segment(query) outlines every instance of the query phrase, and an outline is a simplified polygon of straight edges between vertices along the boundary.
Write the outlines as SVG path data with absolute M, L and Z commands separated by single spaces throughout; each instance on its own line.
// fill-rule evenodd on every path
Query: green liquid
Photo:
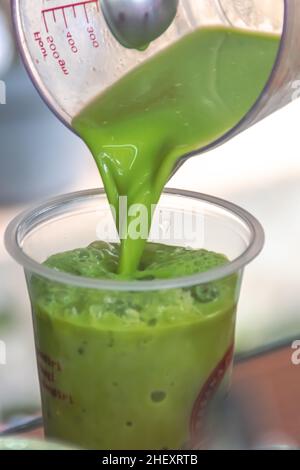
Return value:
M 44 415 L 44 423 L 47 436 L 76 444 L 85 448 L 104 449 L 181 449 L 190 441 L 191 416 L 196 399 L 214 368 L 224 356 L 233 343 L 237 292 L 237 276 L 232 276 L 206 285 L 157 291 L 126 292 L 86 289 L 64 285 L 36 277 L 31 281 L 31 295 L 33 300 L 36 336 Z M 141 262 L 142 268 L 133 274 L 135 279 L 166 279 L 194 274 L 225 265 L 228 261 L 223 255 L 201 250 L 194 250 L 147 243 Z M 119 246 L 96 242 L 88 247 L 52 256 L 45 264 L 50 268 L 76 275 L 117 280 L 121 277 L 113 272 L 119 261 Z
M 237 275 L 207 285 L 156 291 L 129 292 L 103 291 L 69 286 L 35 277 L 31 281 L 31 288 L 46 434 L 89 448 L 102 449 L 178 449 L 188 445 L 203 405 L 207 400 L 206 391 L 219 386 L 225 372 L 229 370 L 233 342 L 238 283 Z M 133 71 L 87 107 L 73 122 L 74 127 L 91 149 L 102 176 L 109 201 L 115 207 L 118 225 L 121 217 L 118 208 L 120 196 L 128 196 L 128 206 L 143 204 L 148 208 L 156 203 L 179 158 L 216 140 L 239 122 L 256 101 L 268 79 L 278 50 L 279 38 L 275 36 L 221 28 L 212 28 L 196 31 Z M 166 279 L 200 273 L 229 262 L 224 256 L 205 251 L 146 244 L 145 240 L 126 237 L 118 247 L 97 242 L 86 248 L 56 255 L 45 262 L 48 267 L 77 275 L 103 279 Z M 128 216 L 127 227 L 121 224 L 121 236 L 125 236 L 132 219 Z
M 148 210 L 150 227 L 151 217 L 151 205 L 156 203 L 179 158 L 214 141 L 231 129 L 245 116 L 259 96 L 268 79 L 278 51 L 279 37 L 270 35 L 230 29 L 220 27 L 197 30 L 130 73 L 94 101 L 74 119 L 73 126 L 89 147 L 99 168 L 109 201 L 116 211 L 117 224 L 120 228 L 119 196 L 128 197 L 128 207 L 142 203 Z M 126 228 L 121 227 L 122 245 L 119 271 L 124 274 L 130 274 L 138 267 L 143 251 L 146 237 L 135 240 L 123 233 L 133 220 L 129 215 Z

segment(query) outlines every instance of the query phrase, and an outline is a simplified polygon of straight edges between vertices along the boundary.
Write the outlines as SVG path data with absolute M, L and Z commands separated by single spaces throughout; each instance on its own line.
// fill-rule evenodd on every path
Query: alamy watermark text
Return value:
M 197 208 L 190 207 L 186 209 L 171 210 L 167 208 L 159 208 L 155 205 L 148 206 L 141 204 L 137 204 L 129 205 L 126 195 L 119 198 L 119 205 L 117 209 L 111 206 L 111 212 L 104 211 L 99 214 L 99 222 L 97 225 L 97 238 L 101 240 L 123 240 L 129 238 L 133 240 L 141 239 L 148 240 L 150 231 L 150 238 L 157 241 L 181 244 L 186 245 L 186 243 L 192 244 L 195 242 L 204 243 L 204 214 L 200 212 Z M 111 213 L 115 222 L 116 223 L 112 223 Z
M 293 365 L 298 366 L 300 365 L 300 340 L 295 340 L 292 345 L 292 349 L 293 351 L 291 360 Z

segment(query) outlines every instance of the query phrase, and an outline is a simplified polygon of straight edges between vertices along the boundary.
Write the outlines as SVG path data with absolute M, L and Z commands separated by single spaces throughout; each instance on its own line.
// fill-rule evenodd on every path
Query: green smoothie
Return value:
M 216 366 L 232 348 L 234 331 L 237 290 L 237 278 L 233 276 L 207 285 L 158 291 L 122 292 L 86 289 L 59 284 L 36 277 L 30 282 L 34 311 L 37 349 L 46 433 L 50 437 L 73 443 L 86 448 L 105 449 L 177 449 L 190 445 L 193 409 L 198 396 Z M 141 268 L 133 274 L 133 279 L 167 279 L 199 273 L 225 264 L 229 261 L 222 255 L 202 250 L 192 250 L 161 245 L 147 244 L 141 262 Z M 88 247 L 53 256 L 45 264 L 53 269 L 86 277 L 120 280 L 120 275 L 116 274 L 120 247 L 97 242 Z M 212 379 L 215 389 L 224 377 L 225 370 Z
M 199 424 L 206 402 L 223 380 L 232 360 L 236 303 L 238 287 L 237 277 L 226 278 L 203 286 L 155 291 L 127 292 L 105 291 L 79 288 L 48 281 L 35 276 L 30 279 L 46 433 L 50 436 L 63 439 L 84 447 L 100 449 L 174 449 L 192 445 L 194 434 L 199 435 Z M 152 217 L 150 207 L 158 202 L 161 193 L 179 158 L 216 140 L 239 122 L 256 101 L 268 79 L 277 54 L 279 37 L 270 35 L 217 27 L 198 30 L 182 39 L 130 73 L 94 101 L 74 119 L 73 126 L 90 148 L 100 171 L 109 201 L 115 210 L 121 241 L 119 246 L 97 242 L 88 247 L 53 256 L 45 264 L 52 269 L 90 278 L 117 280 L 144 280 L 176 278 L 206 271 L 229 262 L 225 256 L 211 252 L 148 244 L 146 240 Z M 148 226 L 146 236 L 135 239 L 128 236 L 133 215 L 121 213 L 119 209 L 120 196 L 127 197 L 128 208 L 135 204 L 148 209 Z
M 278 51 L 279 36 L 219 27 L 197 30 L 130 73 L 87 107 L 73 120 L 73 126 L 89 147 L 99 168 L 109 201 L 116 211 L 117 223 L 122 239 L 120 272 L 127 274 L 136 269 L 143 251 L 146 237 L 134 240 L 125 233 L 131 221 L 129 215 L 125 229 L 119 219 L 119 196 L 127 196 L 128 207 L 142 203 L 148 210 L 150 226 L 151 213 L 150 206 L 158 202 L 161 193 L 179 158 L 214 141 L 236 125 L 246 114 L 258 98 L 269 77 Z

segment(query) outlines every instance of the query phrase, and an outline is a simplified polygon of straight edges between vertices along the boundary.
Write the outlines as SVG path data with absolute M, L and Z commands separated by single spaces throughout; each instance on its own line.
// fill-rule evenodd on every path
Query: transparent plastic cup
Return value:
M 31 299 L 44 422 L 46 436 L 85 448 L 102 449 L 186 449 L 204 447 L 206 415 L 213 406 L 213 400 L 228 391 L 232 366 L 236 312 L 244 267 L 255 258 L 263 247 L 264 237 L 262 226 L 248 213 L 234 205 L 213 197 L 177 190 L 165 190 L 157 209 L 154 220 L 161 230 L 151 232 L 150 241 L 210 250 L 225 254 L 231 261 L 224 266 L 191 276 L 164 280 L 118 281 L 92 279 L 63 273 L 46 267 L 42 264 L 50 255 L 89 245 L 99 236 L 103 241 L 104 227 L 115 226 L 104 192 L 98 191 L 86 191 L 59 197 L 21 215 L 10 224 L 6 232 L 6 247 L 12 257 L 24 267 Z M 184 225 L 184 234 L 177 230 Z
M 85 106 L 130 71 L 193 30 L 201 27 L 217 25 L 275 33 L 281 36 L 281 42 L 271 75 L 257 101 L 245 116 L 228 132 L 201 150 L 203 152 L 223 143 L 273 112 L 300 96 L 300 58 L 299 54 L 300 34 L 300 4 L 298 0 L 180 0 L 177 16 L 167 31 L 144 51 L 128 49 L 119 44 L 108 27 L 101 10 L 101 0 L 90 0 L 65 4 L 60 0 L 52 0 L 49 6 L 42 0 L 12 0 L 13 17 L 20 51 L 32 80 L 49 106 L 66 125 L 70 127 L 73 119 Z M 181 162 L 193 154 L 182 156 Z

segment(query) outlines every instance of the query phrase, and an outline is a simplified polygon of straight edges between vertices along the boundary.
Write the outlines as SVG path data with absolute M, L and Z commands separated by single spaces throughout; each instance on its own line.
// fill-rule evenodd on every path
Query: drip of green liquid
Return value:
M 119 272 L 126 275 L 136 271 L 144 249 L 147 237 L 136 239 L 127 236 L 130 225 L 136 218 L 136 214 L 128 214 L 125 223 L 121 219 L 119 207 L 120 196 L 126 196 L 128 209 L 135 204 L 144 206 L 148 212 L 148 232 L 151 224 L 151 206 L 157 203 L 163 189 L 180 157 L 206 146 L 234 127 L 247 113 L 258 98 L 268 80 L 279 46 L 279 36 L 253 32 L 216 27 L 200 29 L 185 37 L 147 62 L 135 69 L 100 96 L 80 113 L 73 121 L 73 127 L 88 145 L 99 168 L 110 204 L 115 208 L 117 225 L 120 229 L 121 245 Z

